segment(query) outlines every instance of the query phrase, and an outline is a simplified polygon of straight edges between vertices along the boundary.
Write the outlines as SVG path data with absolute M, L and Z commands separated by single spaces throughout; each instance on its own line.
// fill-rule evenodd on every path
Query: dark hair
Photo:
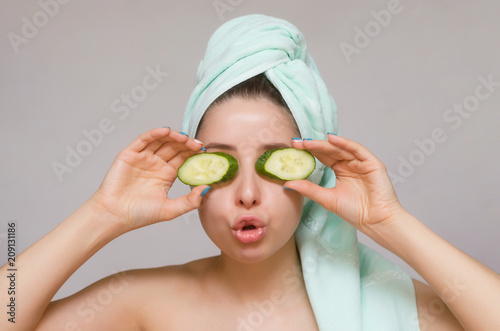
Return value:
M 208 114 L 212 107 L 223 103 L 233 98 L 238 97 L 249 99 L 254 99 L 263 98 L 269 101 L 283 109 L 283 113 L 295 127 L 297 134 L 300 134 L 298 127 L 292 114 L 289 108 L 278 89 L 271 83 L 264 73 L 261 73 L 232 87 L 214 100 L 205 112 L 198 126 L 197 132 L 201 127 L 207 114 Z

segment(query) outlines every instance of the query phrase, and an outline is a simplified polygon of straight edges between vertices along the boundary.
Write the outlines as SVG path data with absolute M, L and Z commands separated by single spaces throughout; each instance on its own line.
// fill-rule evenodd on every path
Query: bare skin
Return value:
M 500 275 L 450 244 L 433 232 L 401 206 L 390 181 L 386 168 L 375 156 L 360 144 L 343 137 L 328 135 L 328 141 L 308 141 L 294 142 L 294 147 L 306 149 L 312 152 L 320 161 L 334 170 L 337 177 L 336 187 L 332 189 L 323 188 L 304 180 L 287 183 L 286 186 L 294 189 L 319 203 L 327 209 L 335 213 L 367 235 L 377 243 L 400 257 L 424 278 L 431 288 L 419 282 L 414 281 L 419 312 L 419 322 L 422 330 L 493 330 L 500 329 L 500 319 L 495 312 L 500 302 Z
M 293 280 L 288 284 L 282 281 L 283 285 L 280 289 L 274 289 L 280 296 L 271 296 L 262 291 L 249 303 L 241 302 L 234 291 L 217 277 L 218 257 L 210 257 L 178 266 L 171 266 L 154 269 L 134 270 L 125 272 L 124 276 L 117 281 L 112 277 L 103 280 L 68 298 L 51 303 L 44 315 L 42 321 L 36 330 L 60 330 L 54 327 L 63 322 L 70 331 L 74 321 L 80 330 L 239 330 L 247 330 L 242 326 L 249 323 L 258 326 L 257 330 L 277 330 L 283 327 L 292 330 L 317 330 L 316 323 L 301 281 L 301 273 L 287 273 L 287 280 Z M 110 304 L 106 306 L 99 304 L 99 294 L 114 288 L 118 289 Z M 82 309 L 82 303 L 87 303 Z M 121 288 L 120 281 L 124 284 Z
M 500 319 L 496 313 L 500 298 L 500 279 L 499 275 L 444 241 L 401 207 L 390 182 L 385 166 L 363 146 L 346 138 L 329 135 L 328 140 L 292 142 L 293 129 L 289 127 L 275 136 L 272 141 L 311 151 L 321 162 L 335 170 L 338 184 L 334 189 L 320 188 L 307 180 L 284 183 L 295 192 L 282 189 L 283 183 L 266 179 L 252 172 L 253 163 L 267 146 L 257 144 L 254 151 L 244 146 L 250 133 L 273 122 L 269 114 L 279 118 L 280 110 L 265 100 L 230 99 L 206 120 L 234 130 L 226 136 L 218 126 L 198 136 L 206 146 L 213 142 L 232 144 L 241 169 L 231 183 L 215 185 L 205 197 L 200 196 L 206 186 L 195 187 L 188 195 L 174 200 L 168 198 L 168 192 L 176 177 L 176 170 L 188 156 L 201 151 L 202 143 L 168 128 L 154 129 L 144 134 L 118 155 L 97 192 L 68 218 L 18 257 L 19 283 L 23 286 L 17 297 L 19 318 L 13 325 L 4 318 L 0 320 L 0 328 L 12 330 L 204 330 L 316 330 L 317 326 L 308 300 L 300 270 L 300 262 L 293 235 L 298 219 L 287 223 L 278 215 L 273 215 L 270 206 L 295 206 L 303 195 L 315 200 L 400 257 L 418 272 L 430 286 L 415 282 L 421 330 L 500 330 Z M 221 255 L 191 262 L 184 265 L 129 271 L 110 276 L 65 299 L 50 302 L 57 291 L 74 272 L 97 251 L 115 238 L 129 231 L 158 222 L 169 221 L 199 207 L 201 221 L 210 238 L 221 248 Z M 242 245 L 229 232 L 235 217 L 249 213 L 259 215 L 267 225 L 266 236 L 256 245 Z M 223 205 L 226 217 L 219 215 L 214 207 L 224 197 L 229 197 Z M 301 211 L 288 207 L 288 220 Z M 1 278 L 0 288 L 7 288 L 7 279 Z M 59 266 L 56 274 L 52 265 Z

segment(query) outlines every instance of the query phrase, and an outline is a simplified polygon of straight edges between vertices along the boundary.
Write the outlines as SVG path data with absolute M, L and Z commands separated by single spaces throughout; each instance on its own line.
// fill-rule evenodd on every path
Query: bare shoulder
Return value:
M 455 317 L 446 305 L 441 299 L 428 285 L 417 280 L 413 279 L 413 282 L 415 290 L 418 313 L 420 328 L 423 331 L 434 331 L 432 330 L 447 331 L 464 330 Z
M 176 311 L 174 308 L 180 304 L 179 299 L 196 290 L 200 285 L 200 276 L 210 263 L 213 258 L 205 258 L 182 265 L 176 265 L 156 268 L 128 270 L 111 275 L 96 282 L 76 293 L 66 298 L 51 302 L 47 308 L 36 330 L 104 330 L 113 329 L 128 330 L 155 329 L 151 325 L 155 319 L 160 324 L 170 320 L 167 312 Z
M 145 269 L 137 269 L 127 271 L 111 276 L 126 279 L 130 284 L 130 294 L 148 297 L 149 302 L 157 298 L 166 301 L 171 297 L 165 297 L 165 295 L 181 292 L 185 292 L 186 288 L 191 288 L 197 286 L 202 280 L 202 276 L 212 262 L 215 257 L 210 257 L 193 261 L 180 265 L 173 265 L 155 268 Z
M 210 257 L 183 264 L 150 269 L 132 270 L 127 273 L 134 281 L 129 294 L 129 304 L 137 306 L 137 314 L 141 329 L 148 330 L 182 329 L 182 324 L 196 315 L 195 310 L 203 306 L 207 300 L 203 297 L 206 286 L 206 281 L 204 277 L 208 268 L 210 268 L 215 257 Z
M 128 270 L 114 275 L 111 277 L 122 277 L 128 279 L 133 286 L 138 287 L 146 286 L 147 287 L 155 286 L 159 285 L 158 282 L 164 285 L 168 285 L 174 282 L 178 285 L 183 282 L 188 282 L 192 277 L 197 278 L 210 264 L 214 257 L 210 257 L 189 262 L 185 264 L 177 265 L 172 265 L 155 268 Z
M 180 296 L 186 297 L 191 293 L 199 293 L 199 288 L 203 286 L 203 276 L 215 257 L 210 257 L 193 261 L 180 265 L 173 265 L 148 269 L 141 269 L 129 270 L 109 277 L 123 278 L 124 282 L 129 284 L 127 299 L 148 303 L 148 307 L 147 312 L 151 310 L 152 306 L 164 307 L 166 305 L 178 305 L 180 302 Z M 142 305 L 139 310 L 146 305 Z

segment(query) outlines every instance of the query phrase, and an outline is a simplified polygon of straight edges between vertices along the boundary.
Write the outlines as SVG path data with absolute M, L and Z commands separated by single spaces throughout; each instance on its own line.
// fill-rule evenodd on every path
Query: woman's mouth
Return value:
M 232 230 L 234 235 L 240 242 L 245 243 L 251 243 L 259 241 L 264 235 L 266 231 L 266 228 L 264 224 L 261 220 L 254 216 L 241 216 L 237 221 Z

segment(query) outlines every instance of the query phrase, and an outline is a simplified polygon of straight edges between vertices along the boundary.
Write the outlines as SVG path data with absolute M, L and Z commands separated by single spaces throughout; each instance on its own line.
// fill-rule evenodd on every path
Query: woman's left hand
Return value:
M 500 300 L 500 277 L 497 273 L 461 251 L 443 239 L 401 207 L 384 164 L 362 145 L 343 137 L 328 135 L 328 140 L 308 140 L 293 142 L 293 147 L 308 150 L 324 164 L 334 170 L 337 179 L 335 188 L 324 188 L 306 180 L 285 182 L 285 187 L 291 188 L 317 202 L 330 211 L 336 214 L 370 237 L 376 242 L 401 258 L 429 284 L 430 288 L 421 283 L 415 282 L 416 297 L 418 309 L 418 320 L 426 323 L 420 325 L 422 329 L 443 330 L 500 330 L 500 319 L 497 313 Z M 439 313 L 433 315 L 431 320 L 426 312 L 437 304 L 441 307 Z
M 389 224 L 403 209 L 400 204 L 393 187 L 384 164 L 362 145 L 346 138 L 328 134 L 328 140 L 305 140 L 293 142 L 293 148 L 309 150 L 320 162 L 334 170 L 336 177 L 336 186 L 332 188 L 321 187 L 307 180 L 288 181 L 285 186 L 292 189 L 317 202 L 328 210 L 336 214 L 359 230 L 368 235 L 377 227 L 382 224 Z

